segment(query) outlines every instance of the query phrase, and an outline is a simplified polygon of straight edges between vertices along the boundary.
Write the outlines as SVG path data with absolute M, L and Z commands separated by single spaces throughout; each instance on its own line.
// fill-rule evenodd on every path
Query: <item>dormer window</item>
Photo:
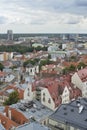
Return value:
M 28 87 L 28 92 L 30 90 Z
M 43 102 L 45 102 L 45 97 L 43 97 Z
M 28 91 L 27 96 L 30 96 L 30 93 Z
M 49 97 L 48 103 L 50 104 L 51 103 L 51 99 Z
M 43 96 L 45 96 L 45 93 L 43 93 Z
M 30 69 L 30 72 L 32 72 L 32 69 Z

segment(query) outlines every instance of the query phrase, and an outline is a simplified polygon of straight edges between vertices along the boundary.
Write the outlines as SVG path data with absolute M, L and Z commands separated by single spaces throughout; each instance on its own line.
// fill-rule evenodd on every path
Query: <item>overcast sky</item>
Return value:
M 7 31 L 7 29 L 12 29 L 14 33 L 87 33 L 87 0 L 0 0 L 0 33 L 6 33 Z

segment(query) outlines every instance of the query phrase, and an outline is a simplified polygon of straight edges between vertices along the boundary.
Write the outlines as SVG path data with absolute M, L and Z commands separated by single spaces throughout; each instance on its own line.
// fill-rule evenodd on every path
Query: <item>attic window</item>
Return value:
M 27 96 L 30 96 L 30 93 L 28 91 Z
M 43 97 L 43 102 L 45 102 L 45 97 Z
M 64 114 L 65 115 L 67 115 L 66 111 Z
M 71 109 L 71 112 L 74 112 L 74 109 Z
M 87 119 L 84 120 L 87 122 Z
M 48 103 L 50 104 L 51 103 L 51 99 L 49 97 Z
M 68 108 L 65 107 L 62 109 L 66 110 Z
M 45 93 L 43 93 L 43 96 L 45 96 Z

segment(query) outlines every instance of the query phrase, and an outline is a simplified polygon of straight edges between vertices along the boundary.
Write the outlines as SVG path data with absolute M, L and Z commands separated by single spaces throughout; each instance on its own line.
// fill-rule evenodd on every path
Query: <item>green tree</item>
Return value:
M 19 99 L 19 95 L 17 91 L 12 92 L 9 96 L 9 97 L 4 103 L 4 105 L 9 105 L 17 103 Z
M 69 68 L 69 71 L 75 71 L 76 67 L 75 66 L 71 64 Z
M 67 74 L 69 72 L 69 68 L 67 67 L 65 67 L 62 71 L 63 74 Z
M 38 63 L 40 59 L 36 58 L 32 60 L 28 60 L 23 63 L 23 66 L 26 67 L 29 63 L 33 65 L 37 64 Z
M 46 65 L 53 64 L 51 63 L 53 62 L 48 59 L 44 60 L 41 60 L 40 63 L 39 67 L 41 71 L 41 67 Z
M 51 55 L 49 53 L 48 58 L 49 59 L 51 59 Z
M 0 63 L 0 70 L 3 71 L 4 67 L 2 63 Z
M 70 59 L 70 61 L 76 61 L 76 56 L 71 56 Z
M 81 62 L 80 62 L 77 67 L 79 69 L 81 69 L 81 67 L 85 68 L 87 65 L 85 63 Z

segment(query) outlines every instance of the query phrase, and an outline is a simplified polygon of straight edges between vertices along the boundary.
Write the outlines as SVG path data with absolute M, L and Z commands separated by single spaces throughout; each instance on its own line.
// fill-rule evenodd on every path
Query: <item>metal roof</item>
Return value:
M 5 130 L 5 129 L 2 125 L 1 123 L 0 125 L 0 130 Z
M 34 122 L 29 124 L 25 124 L 21 126 L 20 126 L 17 128 L 15 129 L 18 130 L 51 130 L 51 129 L 38 123 Z
M 52 119 L 59 122 L 63 122 L 64 124 L 68 124 L 77 128 L 80 128 L 82 130 L 87 130 L 87 99 L 81 99 L 79 100 L 72 101 L 68 104 L 63 104 L 49 117 Z
M 33 102 L 34 105 L 32 107 L 24 109 L 25 108 L 24 103 L 21 104 L 21 103 L 11 105 L 11 107 L 15 108 L 19 111 L 20 111 L 24 114 L 27 119 L 33 118 L 38 122 L 40 122 L 49 117 L 53 112 L 53 111 L 42 105 L 39 101 L 36 100 L 34 101 Z M 22 108 L 25 110 L 23 111 L 19 109 L 20 107 L 21 105 L 21 109 Z M 26 100 L 25 101 L 26 103 Z

